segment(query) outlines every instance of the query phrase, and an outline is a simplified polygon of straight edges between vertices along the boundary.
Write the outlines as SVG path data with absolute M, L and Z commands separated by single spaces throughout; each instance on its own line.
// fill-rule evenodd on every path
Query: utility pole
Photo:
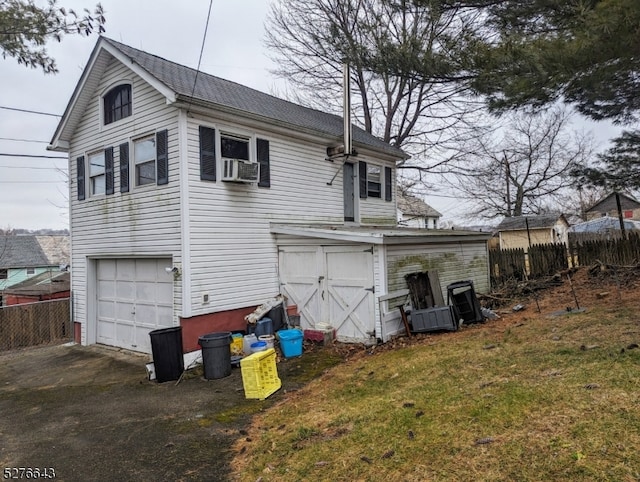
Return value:
M 627 239 L 626 234 L 624 223 L 623 215 L 622 213 L 620 197 L 618 191 L 615 191 L 615 196 L 618 216 L 621 233 L 623 239 Z
M 505 168 L 506 193 L 507 211 L 507 218 L 512 216 L 511 204 L 510 193 L 510 167 L 508 159 L 505 151 L 503 151 L 504 160 Z

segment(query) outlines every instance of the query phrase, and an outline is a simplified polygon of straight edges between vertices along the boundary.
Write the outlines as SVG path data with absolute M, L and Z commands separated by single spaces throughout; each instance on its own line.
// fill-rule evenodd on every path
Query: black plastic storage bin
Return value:
M 439 331 L 456 331 L 458 327 L 455 310 L 453 306 L 441 306 L 419 310 L 415 310 L 410 313 L 411 324 L 413 329 L 412 331 L 417 333 Z
M 151 341 L 151 345 L 156 379 L 158 383 L 179 379 L 184 369 L 184 363 L 182 343 L 182 328 L 179 326 L 154 330 L 149 333 Z
M 269 311 L 265 316 L 272 320 L 272 328 L 273 332 L 268 334 L 273 334 L 282 329 L 288 328 L 287 326 L 285 314 L 285 309 L 283 304 L 280 304 Z
M 202 354 L 204 373 L 205 379 L 209 380 L 222 378 L 231 375 L 231 359 L 230 346 L 232 342 L 231 332 L 217 332 L 203 335 L 199 337 L 199 343 L 202 348 Z

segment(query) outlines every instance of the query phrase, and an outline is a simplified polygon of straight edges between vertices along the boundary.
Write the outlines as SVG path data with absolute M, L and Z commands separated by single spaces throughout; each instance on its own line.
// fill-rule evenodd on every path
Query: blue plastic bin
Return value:
M 288 330 L 281 330 L 277 332 L 280 342 L 281 349 L 285 358 L 297 357 L 302 355 L 303 345 L 303 335 L 302 331 L 295 329 Z

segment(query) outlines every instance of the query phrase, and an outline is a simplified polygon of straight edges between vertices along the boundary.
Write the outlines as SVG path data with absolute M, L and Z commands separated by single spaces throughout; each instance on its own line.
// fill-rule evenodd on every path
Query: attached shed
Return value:
M 373 343 L 385 341 L 404 330 L 397 307 L 406 297 L 406 274 L 437 269 L 444 299 L 447 285 L 460 280 L 472 280 L 477 292 L 487 292 L 489 288 L 487 241 L 490 234 L 474 232 L 373 227 L 282 225 L 272 225 L 271 232 L 275 234 L 279 257 L 279 280 L 282 292 L 300 311 L 302 329 L 316 329 L 324 324 L 334 328 L 339 341 Z

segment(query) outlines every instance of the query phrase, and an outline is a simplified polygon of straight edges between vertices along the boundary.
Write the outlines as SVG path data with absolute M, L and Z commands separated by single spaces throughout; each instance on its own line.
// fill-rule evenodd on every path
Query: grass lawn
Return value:
M 436 334 L 398 342 L 392 346 L 360 351 L 255 418 L 251 430 L 237 442 L 234 464 L 235 480 L 244 481 L 485 481 L 640 481 L 640 313 L 640 290 L 632 280 L 620 292 L 610 278 L 589 279 L 585 269 L 573 282 L 577 297 L 586 312 L 549 315 L 575 303 L 567 283 L 546 293 L 539 301 L 540 313 L 531 299 L 524 312 L 504 314 L 501 319 L 466 327 L 455 333 Z

